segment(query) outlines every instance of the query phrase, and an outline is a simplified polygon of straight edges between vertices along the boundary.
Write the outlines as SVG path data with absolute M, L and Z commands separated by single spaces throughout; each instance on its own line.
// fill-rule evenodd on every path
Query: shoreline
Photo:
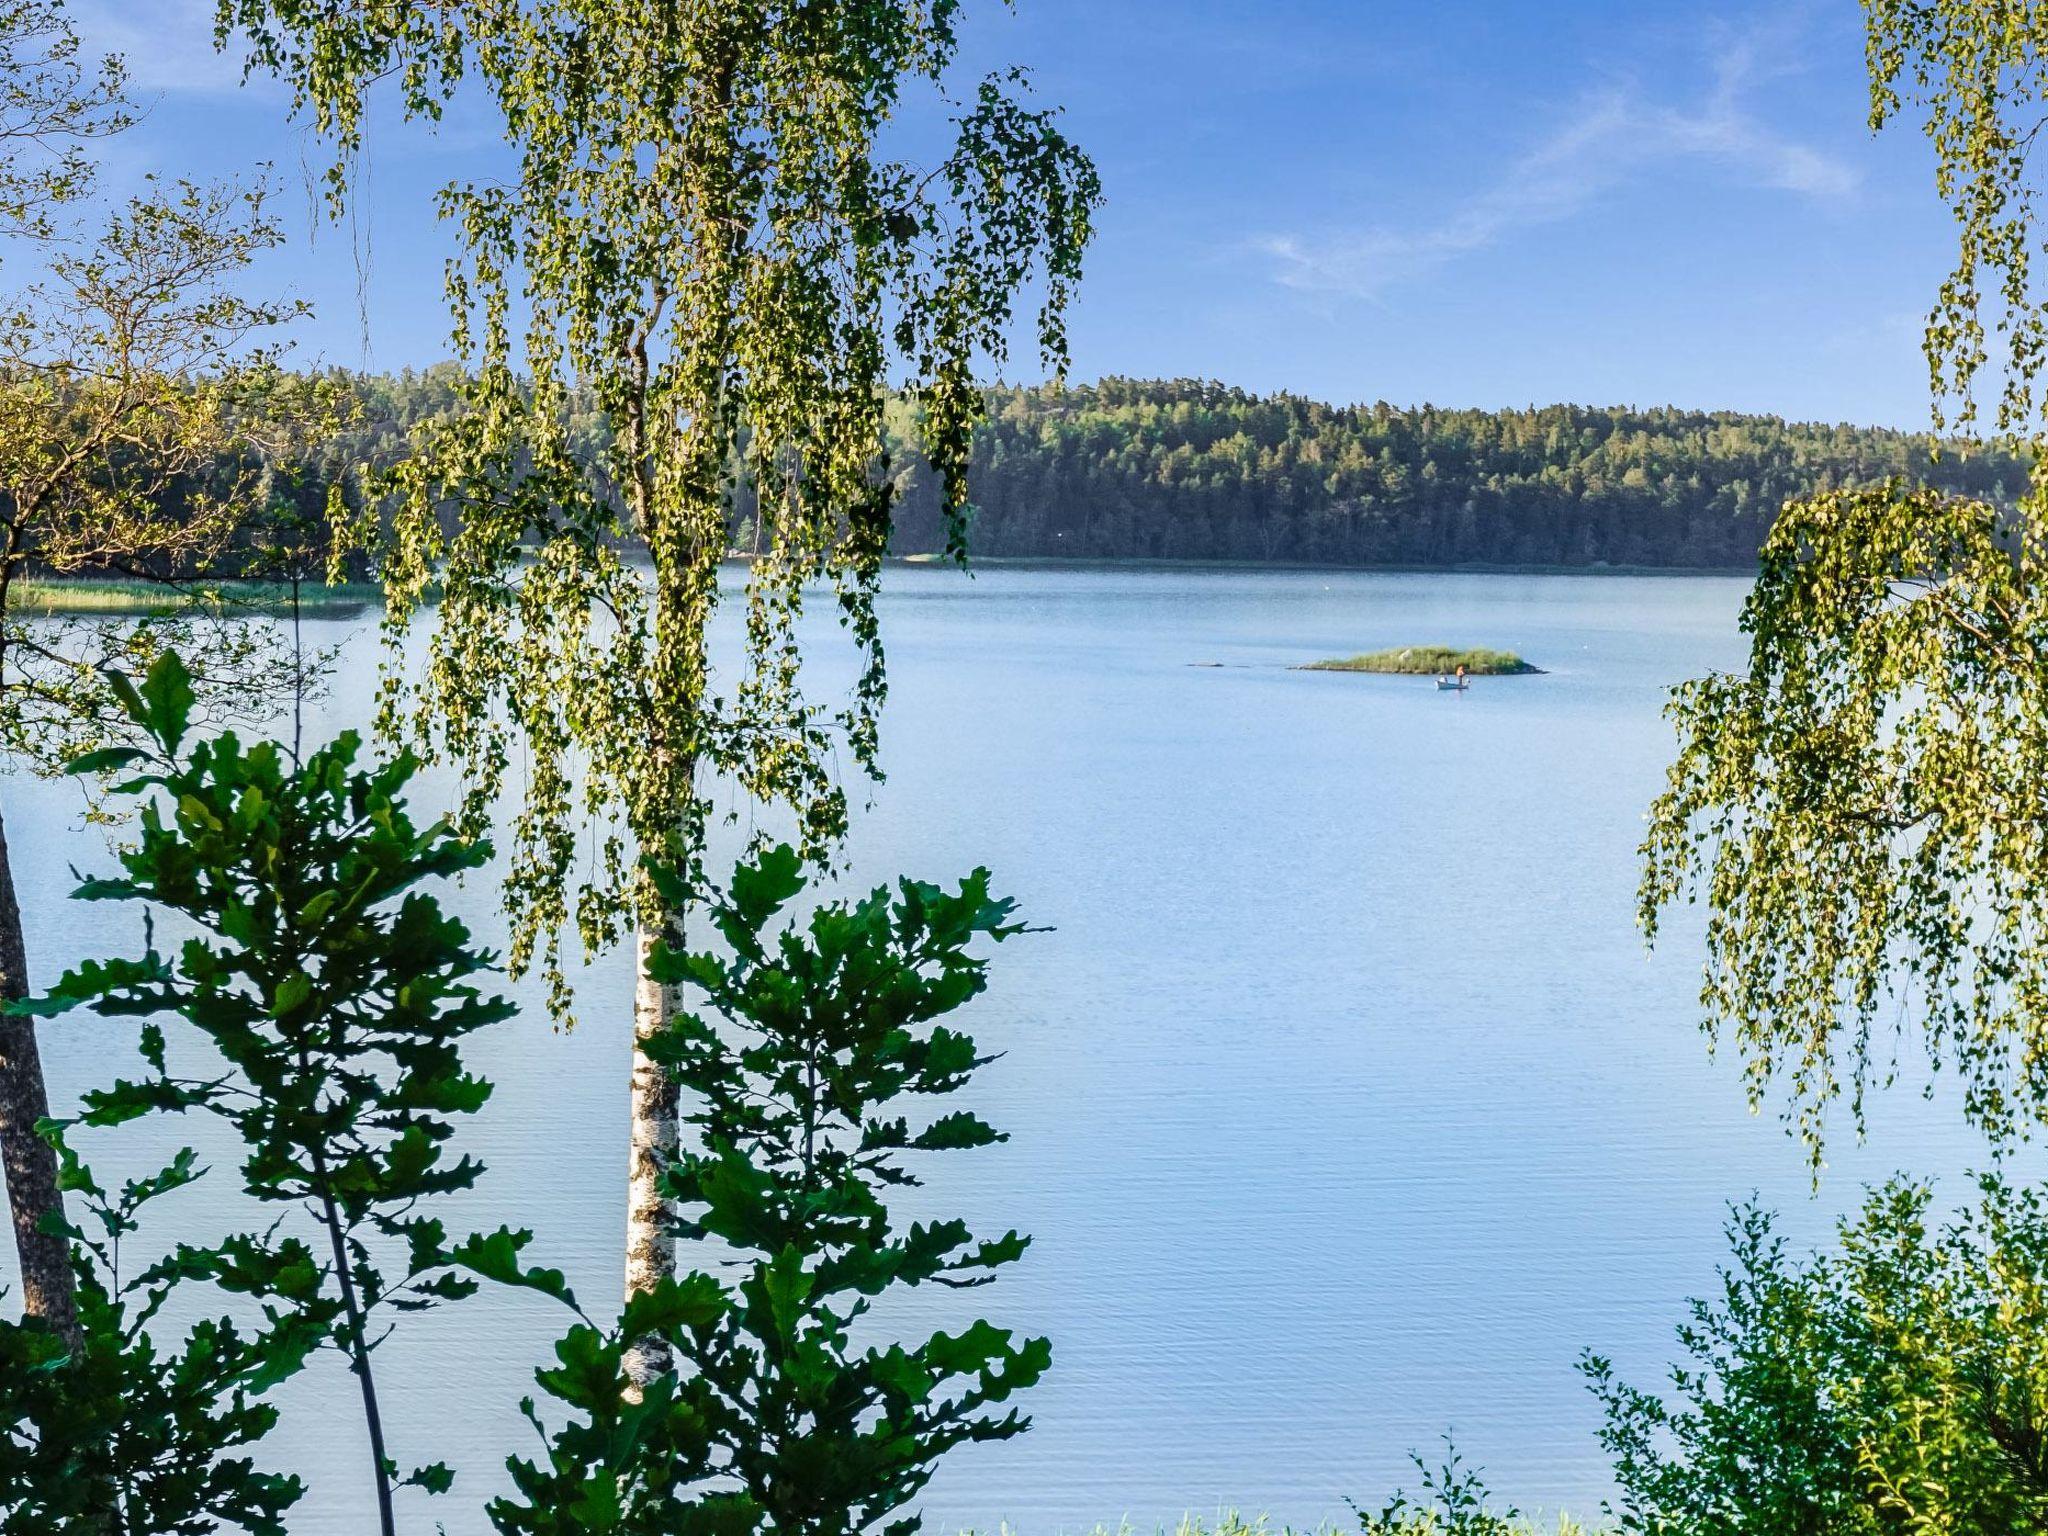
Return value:
M 1594 566 L 1462 564 L 1450 565 L 1355 565 L 1117 557 L 990 556 L 970 558 L 965 570 L 1124 571 L 1315 574 L 1522 576 L 1552 578 L 1754 578 L 1754 568 L 1655 566 Z M 158 616 L 181 608 L 184 603 L 150 582 L 100 578 L 26 580 L 11 596 L 10 611 L 44 615 Z M 353 582 L 339 588 L 309 583 L 302 591 L 305 617 L 340 618 L 381 606 L 382 591 L 373 583 Z M 220 584 L 225 607 L 274 614 L 284 609 L 287 588 L 280 584 L 233 581 Z M 959 569 L 943 555 L 917 554 L 885 557 L 885 566 L 912 569 Z M 733 551 L 723 563 L 741 568 L 753 563 L 750 554 Z
M 1754 579 L 1756 566 L 1700 566 L 1505 564 L 1467 562 L 1452 564 L 1361 564 L 1178 559 L 1141 557 L 971 556 L 966 568 L 1071 569 L 1313 573 L 1336 572 L 1367 574 L 1570 576 L 1587 577 L 1720 577 Z M 889 565 L 948 569 L 954 563 L 942 554 L 915 554 L 886 557 Z M 729 563 L 748 564 L 751 556 L 729 557 Z
M 22 578 L 8 594 L 8 612 L 48 617 L 94 615 L 109 619 L 169 617 L 195 607 L 273 616 L 289 613 L 291 589 L 289 583 L 232 579 L 182 589 L 136 578 L 77 577 Z M 323 584 L 306 582 L 299 591 L 303 618 L 354 618 L 382 601 L 381 589 L 370 583 Z
M 1292 574 L 1342 570 L 1361 575 L 1590 575 L 1666 575 L 1670 579 L 1688 575 L 1722 575 L 1726 578 L 1755 578 L 1756 565 L 1494 565 L 1469 561 L 1455 565 L 1344 565 L 1261 559 L 1165 559 L 1148 555 L 970 555 L 966 569 L 1103 569 L 1107 571 L 1287 571 Z M 888 555 L 888 564 L 945 569 L 953 564 L 945 555 Z M 753 562 L 749 554 L 728 559 L 740 566 Z

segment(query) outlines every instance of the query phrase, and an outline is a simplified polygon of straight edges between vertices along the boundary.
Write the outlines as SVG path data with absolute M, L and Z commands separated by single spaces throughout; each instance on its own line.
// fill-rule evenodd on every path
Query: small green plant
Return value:
M 85 963 L 21 1011 L 51 1016 L 84 1006 L 106 1017 L 139 1019 L 145 1076 L 88 1093 L 76 1124 L 107 1128 L 153 1112 L 210 1113 L 234 1129 L 247 1152 L 241 1170 L 246 1193 L 284 1210 L 270 1230 L 179 1248 L 151 1272 L 159 1281 L 205 1281 L 258 1302 L 273 1321 L 341 1351 L 358 1381 L 383 1531 L 392 1533 L 394 1486 L 445 1491 L 450 1473 L 436 1464 L 401 1477 L 385 1443 L 372 1359 L 386 1317 L 464 1297 L 477 1288 L 431 1209 L 437 1198 L 472 1186 L 481 1166 L 443 1155 L 456 1118 L 481 1108 L 491 1088 L 462 1065 L 462 1040 L 513 1011 L 474 983 L 491 961 L 417 884 L 479 866 L 489 853 L 441 823 L 416 829 L 402 799 L 416 766 L 409 756 L 359 769 L 357 737 L 347 733 L 297 764 L 273 742 L 246 747 L 230 732 L 185 748 L 195 695 L 183 663 L 169 653 L 153 665 L 140 689 L 114 678 L 115 693 L 152 747 L 107 749 L 80 761 L 79 772 L 142 770 L 118 788 L 143 800 L 136 843 L 121 854 L 122 877 L 85 882 L 81 898 L 148 902 L 196 931 L 170 954 L 159 953 L 150 927 L 143 956 Z M 205 1067 L 194 1075 L 172 1065 L 186 1046 L 203 1042 Z M 525 1236 L 500 1231 L 459 1251 L 491 1243 L 515 1254 Z M 182 1021 L 177 1050 L 159 1019 Z M 306 1235 L 290 1229 L 298 1212 L 311 1218 Z
M 1411 1451 L 1410 1458 L 1422 1483 L 1419 1497 L 1400 1490 L 1377 1512 L 1369 1512 L 1354 1503 L 1350 1506 L 1359 1520 L 1361 1536 L 1522 1536 L 1531 1529 L 1517 1509 L 1495 1510 L 1482 1475 L 1465 1464 L 1449 1433 L 1444 1436 L 1444 1462 L 1432 1469 L 1420 1454 Z
M 298 1479 L 259 1470 L 244 1452 L 272 1429 L 278 1411 L 260 1399 L 270 1388 L 298 1371 L 325 1334 L 323 1320 L 304 1311 L 277 1316 L 250 1333 L 224 1317 L 191 1325 L 176 1350 L 162 1348 L 149 1331 L 180 1281 L 173 1267 L 123 1265 L 122 1240 L 139 1230 L 141 1209 L 200 1178 L 191 1149 L 184 1149 L 156 1173 L 107 1192 L 54 1129 L 65 1192 L 84 1206 L 85 1226 L 66 1228 L 76 1260 L 80 1342 L 75 1352 L 42 1321 L 0 1322 L 0 1536 L 41 1536 L 61 1532 L 106 1532 L 134 1536 L 214 1530 L 223 1522 L 259 1536 L 285 1536 L 284 1516 L 304 1492 Z
M 802 925 L 777 920 L 806 884 L 799 854 L 778 846 L 742 864 L 705 910 L 725 952 L 661 950 L 651 963 L 662 980 L 692 984 L 705 1000 L 646 1047 L 681 1084 L 697 1137 L 664 1174 L 684 1238 L 731 1254 L 726 1273 L 694 1272 L 633 1298 L 617 1328 L 573 1327 L 540 1384 L 577 1419 L 548 1438 L 545 1460 L 512 1464 L 519 1496 L 494 1504 L 491 1517 L 506 1534 L 772 1532 L 779 1536 L 849 1536 L 878 1527 L 905 1536 L 921 1523 L 906 1507 L 950 1448 L 1019 1435 L 1029 1422 L 1005 1402 L 1041 1378 L 1051 1347 L 981 1321 L 908 1344 L 878 1340 L 861 1323 L 875 1299 L 900 1286 L 983 1287 L 1028 1247 L 1019 1234 L 978 1242 L 958 1218 L 901 1225 L 888 1198 L 915 1185 L 914 1157 L 990 1146 L 1003 1136 L 967 1109 L 911 1119 L 911 1103 L 957 1093 L 990 1058 L 943 1020 L 985 988 L 985 963 L 972 946 L 1022 933 L 979 870 L 952 893 L 909 880 L 855 903 L 821 905 Z M 651 1332 L 667 1341 L 681 1369 L 630 1392 L 624 1355 Z M 519 1279 L 510 1252 L 472 1257 L 493 1279 Z M 656 872 L 669 900 L 695 899 L 672 874 Z M 528 1281 L 562 1295 L 557 1275 Z

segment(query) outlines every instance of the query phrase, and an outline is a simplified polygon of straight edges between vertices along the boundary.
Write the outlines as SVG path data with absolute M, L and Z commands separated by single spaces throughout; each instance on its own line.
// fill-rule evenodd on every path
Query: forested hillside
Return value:
M 985 556 L 1220 560 L 1342 564 L 1740 566 L 1748 563 L 1784 501 L 1811 491 L 1905 475 L 1998 500 L 2018 490 L 2025 469 L 2004 453 L 1930 456 L 1930 439 L 1896 431 L 1719 412 L 1556 405 L 1507 411 L 1327 405 L 1292 395 L 1262 397 L 1212 382 L 1110 379 L 1077 388 L 998 388 L 974 449 L 972 551 Z M 346 459 L 393 462 L 417 421 L 454 408 L 456 378 L 450 370 L 355 378 L 363 420 L 307 489 L 313 490 Z M 935 553 L 944 545 L 938 490 L 917 451 L 914 416 L 897 408 L 898 554 Z M 751 523 L 742 507 L 734 515 L 736 544 L 751 542 Z M 601 432 L 594 414 L 581 430 Z
M 1784 501 L 1810 491 L 1904 474 L 1994 498 L 2019 488 L 2025 471 L 2004 454 L 1930 462 L 1929 439 L 1889 430 L 1799 423 L 1727 412 L 1554 406 L 1496 412 L 1387 406 L 1334 407 L 1291 395 L 1261 397 L 1216 383 L 1108 379 L 1088 388 L 998 390 L 974 453 L 975 552 L 1000 556 L 1132 557 L 1325 563 L 1718 566 L 1747 564 Z M 898 542 L 905 549 L 935 548 L 939 535 L 935 492 L 912 472 Z

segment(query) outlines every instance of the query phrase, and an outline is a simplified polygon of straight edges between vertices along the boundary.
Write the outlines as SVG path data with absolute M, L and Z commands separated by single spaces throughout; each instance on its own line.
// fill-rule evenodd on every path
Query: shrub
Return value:
M 919 1156 L 987 1147 L 1003 1136 L 967 1109 L 911 1120 L 911 1103 L 957 1093 L 990 1058 L 943 1020 L 985 988 L 985 963 L 972 946 L 1022 932 L 979 870 L 952 893 L 909 880 L 855 903 L 820 905 L 802 924 L 777 920 L 805 886 L 799 855 L 783 846 L 744 862 L 704 909 L 726 952 L 661 950 L 653 963 L 658 978 L 695 985 L 705 1002 L 646 1050 L 681 1082 L 697 1138 L 666 1173 L 685 1237 L 731 1254 L 725 1273 L 693 1272 L 632 1300 L 615 1328 L 580 1323 L 565 1336 L 541 1387 L 576 1417 L 548 1438 L 545 1459 L 513 1463 L 519 1496 L 494 1504 L 492 1518 L 507 1536 L 764 1530 L 783 1536 L 846 1536 L 878 1526 L 897 1536 L 918 1530 L 919 1517 L 902 1512 L 950 1448 L 1021 1434 L 1029 1422 L 1006 1403 L 1048 1368 L 1051 1346 L 980 1321 L 908 1343 L 854 1338 L 874 1299 L 901 1286 L 983 1287 L 1028 1247 L 1018 1233 L 980 1242 L 958 1218 L 902 1225 L 888 1198 L 917 1184 L 913 1163 Z M 649 1333 L 666 1339 L 680 1365 L 634 1401 L 623 1366 L 627 1350 Z M 698 896 L 661 873 L 675 902 Z M 556 1276 L 532 1282 L 561 1294 Z

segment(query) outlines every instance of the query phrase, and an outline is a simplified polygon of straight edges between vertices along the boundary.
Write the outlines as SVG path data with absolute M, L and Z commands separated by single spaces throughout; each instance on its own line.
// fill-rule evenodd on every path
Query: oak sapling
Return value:
M 475 982 L 493 962 L 418 884 L 478 867 L 490 853 L 443 822 L 417 829 L 402 798 L 417 765 L 409 755 L 360 768 L 358 737 L 347 732 L 295 764 L 275 742 L 245 745 L 231 732 L 187 745 L 195 693 L 175 653 L 159 658 L 138 690 L 116 678 L 115 689 L 149 747 L 108 749 L 80 763 L 81 771 L 136 770 L 117 790 L 141 799 L 137 841 L 120 855 L 122 875 L 85 882 L 80 898 L 147 902 L 197 931 L 167 955 L 151 939 L 143 956 L 82 964 L 29 1009 L 52 1016 L 83 1005 L 105 1016 L 138 1018 L 145 1075 L 86 1094 L 79 1124 L 107 1126 L 153 1112 L 210 1113 L 233 1127 L 246 1151 L 241 1170 L 248 1195 L 287 1208 L 274 1228 L 177 1250 L 160 1268 L 166 1278 L 207 1281 L 318 1328 L 358 1377 L 383 1531 L 393 1531 L 392 1490 L 407 1483 L 438 1493 L 451 1481 L 446 1467 L 429 1466 L 402 1478 L 385 1445 L 372 1362 L 386 1316 L 469 1296 L 479 1282 L 457 1266 L 434 1201 L 473 1185 L 481 1168 L 472 1158 L 446 1156 L 456 1119 L 483 1106 L 491 1086 L 463 1067 L 462 1040 L 514 1011 Z M 177 1070 L 188 1037 L 211 1048 L 204 1076 Z M 502 1231 L 488 1239 L 516 1253 L 526 1236 Z M 291 1224 L 301 1212 L 312 1219 L 303 1236 Z M 165 1016 L 182 1023 L 175 1050 Z
M 277 1408 L 262 1400 L 269 1389 L 297 1372 L 325 1333 L 326 1319 L 313 1309 L 272 1316 L 253 1329 L 226 1318 L 202 1318 L 188 1328 L 174 1349 L 163 1344 L 161 1313 L 181 1279 L 170 1269 L 124 1257 L 123 1241 L 140 1231 L 142 1210 L 202 1177 L 191 1148 L 182 1149 L 157 1172 L 104 1189 L 67 1142 L 64 1126 L 44 1127 L 61 1161 L 61 1185 L 84 1221 L 64 1228 L 75 1258 L 79 1344 L 74 1348 L 43 1320 L 0 1321 L 0 1536 L 39 1536 L 62 1531 L 117 1532 L 124 1536 L 166 1536 L 230 1525 L 258 1536 L 285 1536 L 284 1517 L 305 1491 L 298 1478 L 260 1470 L 247 1452 L 276 1424 Z
M 513 1463 L 519 1497 L 495 1504 L 492 1519 L 506 1536 L 566 1536 L 570 1532 L 774 1531 L 779 1536 L 845 1536 L 878 1528 L 903 1536 L 921 1523 L 907 1508 L 945 1452 L 965 1442 L 1010 1439 L 1029 1424 L 1008 1402 L 1049 1368 L 1051 1347 L 980 1320 L 906 1344 L 877 1338 L 861 1321 L 877 1297 L 907 1286 L 983 1287 L 1028 1247 L 1024 1236 L 978 1241 L 959 1218 L 902 1224 L 889 1197 L 917 1185 L 915 1158 L 997 1144 L 1004 1136 L 968 1109 L 911 1118 L 912 1101 L 956 1094 L 992 1059 L 943 1020 L 984 990 L 987 964 L 973 947 L 1024 932 L 978 870 L 952 892 L 908 880 L 851 904 L 824 904 L 799 924 L 780 916 L 806 883 L 799 853 L 777 846 L 740 865 L 725 892 L 684 891 L 676 875 L 654 871 L 667 899 L 699 901 L 722 950 L 657 949 L 655 974 L 700 996 L 648 1048 L 681 1087 L 690 1141 L 662 1174 L 688 1253 L 720 1245 L 730 1262 L 663 1282 L 631 1301 L 616 1329 L 574 1328 L 540 1384 L 577 1417 L 549 1439 L 544 1461 Z M 627 1391 L 630 1353 L 649 1334 L 659 1335 L 681 1366 L 636 1399 Z

